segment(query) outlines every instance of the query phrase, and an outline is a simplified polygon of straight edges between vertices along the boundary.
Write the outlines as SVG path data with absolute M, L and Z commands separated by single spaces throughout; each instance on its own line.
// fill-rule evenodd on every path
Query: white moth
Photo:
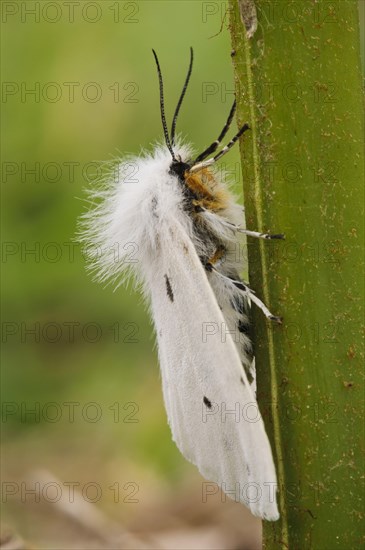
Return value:
M 80 237 L 82 243 L 98 250 L 90 265 L 100 282 L 124 283 L 132 273 L 140 285 L 151 310 L 157 336 L 164 399 L 173 439 L 183 455 L 198 467 L 201 474 L 236 500 L 248 506 L 253 514 L 268 520 L 276 520 L 279 516 L 276 501 L 276 475 L 270 446 L 255 397 L 253 355 L 248 332 L 249 301 L 259 306 L 268 318 L 279 321 L 238 276 L 242 270 L 241 255 L 236 253 L 241 234 L 264 238 L 281 238 L 281 235 L 268 235 L 242 229 L 243 211 L 227 188 L 224 175 L 214 174 L 207 168 L 223 156 L 249 127 L 245 124 L 230 142 L 215 156 L 205 159 L 214 153 L 227 132 L 235 112 L 235 102 L 221 134 L 205 151 L 194 159 L 190 146 L 175 141 L 176 121 L 192 70 L 193 54 L 192 49 L 189 69 L 174 116 L 170 135 L 165 120 L 162 73 L 154 50 L 159 79 L 161 116 L 166 144 L 155 148 L 152 154 L 129 158 L 119 163 L 118 177 L 90 193 L 94 207 L 82 217 Z M 124 177 L 132 163 L 136 178 Z M 130 262 L 131 243 L 137 252 Z

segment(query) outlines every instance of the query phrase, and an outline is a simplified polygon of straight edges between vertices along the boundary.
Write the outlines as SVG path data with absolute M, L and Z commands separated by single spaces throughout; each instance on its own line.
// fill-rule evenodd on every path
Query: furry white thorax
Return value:
M 171 219 L 182 225 L 193 241 L 199 256 L 205 252 L 205 243 L 194 234 L 192 219 L 182 207 L 184 200 L 182 186 L 177 177 L 169 172 L 172 159 L 167 146 L 156 146 L 151 154 L 145 153 L 141 156 L 131 156 L 120 162 L 117 177 L 105 180 L 100 187 L 89 192 L 89 197 L 94 204 L 93 208 L 83 216 L 80 241 L 89 247 L 90 268 L 95 274 L 96 279 L 102 282 L 112 282 L 119 286 L 133 271 L 140 282 L 150 278 L 150 271 L 158 252 L 159 241 L 163 236 Z M 233 245 L 232 253 L 225 258 L 226 266 L 230 264 L 240 271 L 242 267 L 237 248 L 237 236 L 224 221 L 242 226 L 243 211 L 232 195 L 227 207 L 219 215 L 208 211 L 202 214 L 207 225 L 213 233 L 218 234 L 228 244 Z M 187 162 L 192 156 L 192 147 L 178 143 L 176 147 L 176 156 Z M 218 188 L 227 188 L 227 175 L 221 171 L 215 175 Z M 132 164 L 134 168 L 132 176 L 128 169 Z

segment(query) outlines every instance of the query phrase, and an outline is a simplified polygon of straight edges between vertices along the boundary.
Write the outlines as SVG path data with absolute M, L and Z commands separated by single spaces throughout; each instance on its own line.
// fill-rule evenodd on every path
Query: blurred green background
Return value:
M 175 1 L 112 1 L 2 2 L 2 201 L 3 269 L 2 350 L 3 521 L 6 528 L 18 533 L 37 548 L 105 548 L 134 547 L 110 542 L 109 522 L 153 538 L 148 548 L 259 548 L 260 524 L 241 506 L 216 494 L 202 502 L 202 480 L 195 468 L 184 460 L 172 442 L 164 410 L 153 330 L 139 295 L 127 288 L 114 289 L 95 284 L 87 274 L 81 249 L 74 241 L 77 218 L 87 208 L 84 189 L 100 176 L 101 164 L 125 153 L 138 153 L 162 137 L 156 71 L 151 49 L 157 50 L 164 75 L 167 117 L 170 122 L 189 63 L 189 46 L 196 52 L 193 73 L 177 128 L 200 151 L 219 135 L 233 100 L 233 78 L 226 2 Z M 237 147 L 225 159 L 224 166 L 232 171 L 238 196 L 242 188 Z M 77 482 L 76 491 L 85 491 L 78 512 L 73 512 L 66 483 Z M 54 477 L 54 486 L 36 502 L 36 497 L 25 492 L 39 482 L 40 491 Z M 105 527 L 99 527 L 88 504 L 104 513 Z M 56 503 L 58 486 L 63 496 Z M 66 512 L 60 508 L 66 497 Z
M 2 2 L 3 149 L 2 154 L 3 294 L 2 333 L 3 349 L 2 394 L 3 406 L 3 481 L 11 484 L 5 487 L 3 522 L 35 544 L 48 548 L 76 544 L 77 535 L 66 535 L 52 492 L 36 504 L 34 496 L 25 493 L 37 480 L 42 488 L 49 473 L 57 478 L 65 496 L 64 480 L 78 482 L 80 491 L 86 483 L 97 483 L 103 494 L 95 503 L 109 518 L 135 529 L 159 530 L 161 526 L 213 524 L 215 516 L 201 498 L 202 480 L 195 468 L 183 459 L 171 439 L 164 410 L 153 330 L 140 298 L 132 289 L 120 288 L 117 292 L 93 283 L 85 270 L 85 263 L 79 246 L 73 243 L 77 218 L 87 207 L 84 190 L 100 175 L 100 164 L 126 152 L 137 154 L 162 137 L 156 70 L 151 49 L 157 50 L 164 75 L 168 121 L 172 115 L 186 74 L 190 46 L 194 47 L 195 61 L 191 82 L 177 128 L 199 151 L 216 138 L 224 124 L 232 102 L 233 79 L 225 2 L 161 1 L 121 2 L 108 0 L 96 2 Z M 232 502 L 222 505 L 219 494 L 209 498 L 217 509 L 243 518 L 246 510 Z M 236 173 L 237 191 L 241 190 L 237 147 L 224 163 Z M 134 488 L 124 486 L 128 482 L 135 484 L 137 504 L 127 502 Z M 117 482 L 120 487 L 119 502 L 115 503 L 115 491 L 108 488 Z M 259 522 L 255 523 L 253 538 L 257 537 Z M 199 548 L 198 536 L 191 547 Z

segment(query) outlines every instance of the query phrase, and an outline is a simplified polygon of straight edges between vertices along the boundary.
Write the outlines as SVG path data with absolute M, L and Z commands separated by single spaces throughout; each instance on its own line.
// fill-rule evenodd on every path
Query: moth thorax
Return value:
M 228 200 L 228 195 L 226 191 L 220 188 L 212 172 L 205 168 L 196 172 L 192 172 L 186 171 L 184 175 L 186 186 L 197 199 L 196 204 L 205 209 L 216 211 L 226 208 Z

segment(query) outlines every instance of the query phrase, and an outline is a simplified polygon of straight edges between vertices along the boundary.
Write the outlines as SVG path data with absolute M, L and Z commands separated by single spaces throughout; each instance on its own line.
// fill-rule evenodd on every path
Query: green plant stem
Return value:
M 231 29 L 239 123 L 249 122 L 252 134 L 241 140 L 241 150 L 247 227 L 254 230 L 286 233 L 286 241 L 248 242 L 250 285 L 274 313 L 284 316 L 283 326 L 273 326 L 253 309 L 254 340 L 258 378 L 258 398 L 272 446 L 278 474 L 280 521 L 264 526 L 265 547 L 326 550 L 358 547 L 361 543 L 363 514 L 363 416 L 363 348 L 364 184 L 363 118 L 357 1 L 351 0 L 309 2 L 305 0 L 256 1 L 259 28 L 250 40 L 240 18 L 237 0 L 229 0 Z

